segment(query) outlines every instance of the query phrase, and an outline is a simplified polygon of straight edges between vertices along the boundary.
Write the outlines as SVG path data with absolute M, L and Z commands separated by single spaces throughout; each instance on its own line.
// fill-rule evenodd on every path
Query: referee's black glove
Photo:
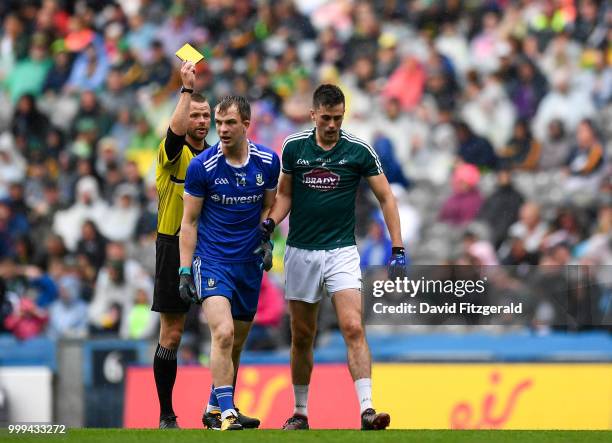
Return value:
M 269 241 L 264 241 L 255 249 L 253 253 L 257 255 L 262 255 L 262 262 L 259 268 L 267 272 L 272 268 L 273 264 L 273 245 L 272 241 L 268 240 Z
M 259 225 L 259 229 L 261 234 L 261 238 L 262 242 L 266 242 L 270 241 L 270 240 L 275 228 L 275 222 L 272 218 L 267 218 Z
M 201 304 L 201 300 L 199 299 L 190 267 L 180 267 L 179 270 L 179 294 L 181 298 L 185 303 L 189 304 L 193 303 L 197 304 Z

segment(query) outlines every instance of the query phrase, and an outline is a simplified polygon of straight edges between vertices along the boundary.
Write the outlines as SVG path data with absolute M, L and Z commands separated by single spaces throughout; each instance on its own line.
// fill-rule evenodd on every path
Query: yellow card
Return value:
M 175 54 L 178 58 L 184 61 L 190 61 L 196 64 L 205 57 L 189 44 L 187 43 L 181 47 Z

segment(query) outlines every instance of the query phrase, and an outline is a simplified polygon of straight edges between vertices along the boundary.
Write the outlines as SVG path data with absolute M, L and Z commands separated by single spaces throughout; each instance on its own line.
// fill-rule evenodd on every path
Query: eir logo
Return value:
M 303 174 L 303 183 L 310 188 L 325 192 L 335 189 L 338 185 L 340 180 L 340 176 L 326 168 L 316 168 Z

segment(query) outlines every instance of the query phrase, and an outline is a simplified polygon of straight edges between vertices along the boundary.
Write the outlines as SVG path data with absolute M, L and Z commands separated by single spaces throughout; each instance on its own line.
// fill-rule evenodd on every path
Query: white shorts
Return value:
M 361 290 L 361 280 L 360 259 L 356 245 L 328 250 L 308 250 L 292 247 L 287 245 L 284 258 L 285 280 L 285 299 L 316 303 L 320 301 L 325 290 L 329 296 L 341 290 L 348 289 L 354 289 Z

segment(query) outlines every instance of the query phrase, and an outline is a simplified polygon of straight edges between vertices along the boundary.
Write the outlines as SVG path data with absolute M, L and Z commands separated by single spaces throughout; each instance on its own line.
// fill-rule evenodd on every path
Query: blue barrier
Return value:
M 612 334 L 604 332 L 556 333 L 541 336 L 529 331 L 519 331 L 500 334 L 472 333 L 457 334 L 453 333 L 397 334 L 368 333 L 368 339 L 373 359 L 380 362 L 437 361 L 498 361 L 513 362 L 612 361 Z M 0 335 L 0 366 L 48 366 L 52 371 L 57 371 L 56 344 L 47 338 L 36 338 L 20 342 L 10 335 Z M 104 340 L 85 340 L 83 344 L 84 384 L 91 387 L 93 372 L 93 362 L 91 357 L 97 350 L 133 350 L 136 354 L 132 364 L 150 364 L 149 343 L 144 341 Z M 328 335 L 324 343 L 315 350 L 316 363 L 346 362 L 346 351 L 342 335 L 338 332 Z M 242 364 L 289 364 L 289 351 L 285 349 L 271 352 L 243 352 Z
M 15 338 L 11 335 L 3 333 L 0 337 L 0 366 L 48 366 L 54 373 L 57 369 L 56 348 L 55 342 L 47 338 L 34 338 L 22 341 Z

